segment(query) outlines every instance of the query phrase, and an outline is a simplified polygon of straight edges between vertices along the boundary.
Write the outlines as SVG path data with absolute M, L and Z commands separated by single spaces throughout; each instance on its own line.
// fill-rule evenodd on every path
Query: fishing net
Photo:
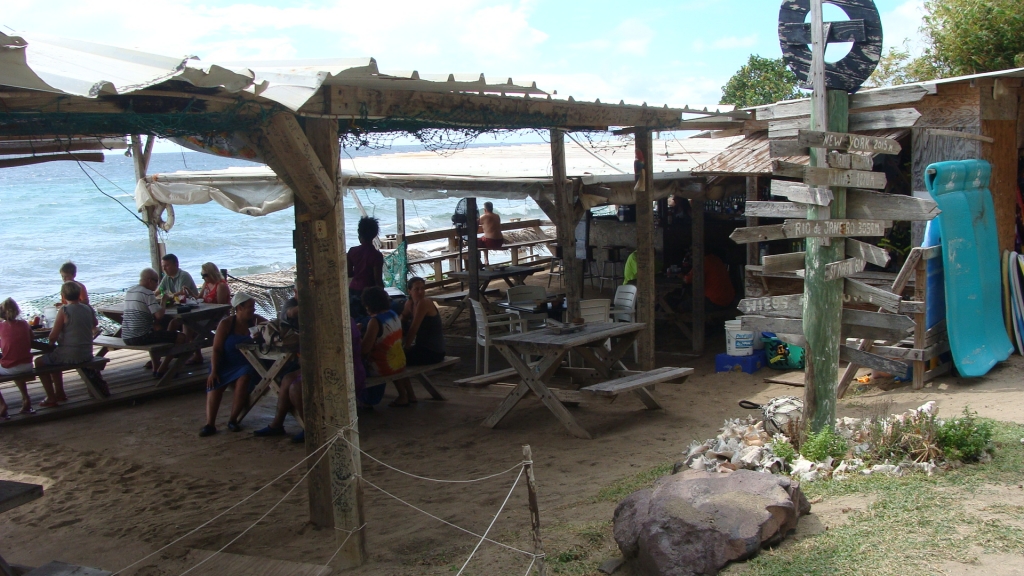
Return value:
M 405 242 L 401 242 L 394 251 L 384 257 L 384 262 L 383 279 L 386 287 L 393 287 L 406 292 L 407 280 L 407 246 Z
M 18 301 L 22 318 L 27 320 L 38 315 L 43 315 L 44 308 L 61 302 L 60 292 L 50 295 L 29 300 Z M 123 303 L 126 290 L 120 290 L 103 293 L 89 293 L 89 302 L 93 309 Z M 120 324 L 97 312 L 97 319 L 102 332 L 107 335 L 114 335 L 120 328 Z
M 278 312 L 286 301 L 295 294 L 294 271 L 291 271 L 291 284 L 284 278 L 280 282 L 266 283 L 265 279 L 261 277 L 262 282 L 228 275 L 227 280 L 232 294 L 243 291 L 252 296 L 255 300 L 257 313 L 267 319 L 277 318 Z

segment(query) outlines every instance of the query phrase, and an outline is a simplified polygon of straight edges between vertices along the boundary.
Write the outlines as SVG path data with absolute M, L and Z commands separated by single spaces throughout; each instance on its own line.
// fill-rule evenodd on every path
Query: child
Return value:
M 26 321 L 18 319 L 21 310 L 13 299 L 9 298 L 0 303 L 0 367 L 0 376 L 12 376 L 32 370 L 31 343 L 33 338 L 31 329 Z M 22 395 L 22 407 L 19 414 L 34 414 L 31 404 L 31 400 L 27 392 L 27 381 L 32 377 L 27 377 L 23 379 L 16 379 L 15 383 Z M 7 405 L 0 395 L 0 419 L 9 419 Z
M 80 287 L 80 296 L 79 301 L 84 304 L 89 305 L 89 300 L 87 290 L 83 284 L 75 280 L 77 273 L 77 267 L 72 261 L 65 262 L 60 268 L 59 272 L 64 283 L 69 282 L 74 282 Z M 62 304 L 66 304 L 66 302 L 62 299 Z
M 61 291 L 62 299 L 67 302 L 59 311 L 49 336 L 50 343 L 56 345 L 55 350 L 38 357 L 35 362 L 37 369 L 46 366 L 79 364 L 93 359 L 92 344 L 94 334 L 93 329 L 99 325 L 92 307 L 80 302 L 81 290 L 77 282 L 70 281 L 63 284 Z M 57 406 L 58 402 L 67 401 L 61 372 L 39 374 L 40 381 L 46 393 L 46 399 L 40 403 L 40 407 L 47 408 Z
M 379 233 L 379 223 L 374 217 L 362 217 L 358 225 L 358 236 L 360 245 L 350 249 L 347 254 L 347 259 L 349 278 L 350 308 L 351 316 L 356 319 L 358 323 L 363 324 L 365 320 L 366 312 L 364 305 L 360 300 L 360 296 L 365 289 L 371 287 L 384 287 L 383 272 L 384 259 L 382 254 L 375 246 L 373 242 Z
M 403 348 L 403 337 L 400 317 L 390 309 L 390 298 L 382 287 L 372 286 L 362 292 L 362 302 L 370 315 L 362 342 L 361 350 L 367 364 L 367 373 L 371 376 L 387 376 L 401 372 L 406 367 L 406 360 Z M 394 407 L 404 407 L 417 402 L 408 378 L 395 381 L 395 385 L 398 392 L 398 398 L 388 405 Z

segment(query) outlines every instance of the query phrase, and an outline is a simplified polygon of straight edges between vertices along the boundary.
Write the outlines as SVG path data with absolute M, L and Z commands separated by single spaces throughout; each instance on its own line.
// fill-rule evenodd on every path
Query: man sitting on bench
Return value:
M 165 310 L 163 304 L 157 301 L 154 291 L 159 284 L 159 275 L 151 268 L 146 268 L 140 274 L 139 284 L 127 290 L 125 297 L 122 328 L 122 338 L 127 345 L 136 346 L 156 344 L 182 344 L 186 342 L 186 336 L 182 333 L 164 328 Z M 168 368 L 172 357 L 166 355 L 161 365 L 158 353 L 151 349 L 150 354 L 154 378 L 161 378 Z
M 81 289 L 78 283 L 71 281 L 63 284 L 61 290 L 62 301 L 67 302 L 60 308 L 49 336 L 50 343 L 57 345 L 54 350 L 36 358 L 35 363 L 36 367 L 71 365 L 87 362 L 93 359 L 92 347 L 93 331 L 98 325 L 95 313 L 89 305 L 80 303 Z M 45 408 L 58 406 L 58 402 L 67 401 L 61 372 L 39 374 L 40 381 L 46 393 L 46 399 L 38 405 Z
M 493 202 L 484 202 L 484 214 L 480 215 L 479 220 L 479 227 L 478 231 L 484 234 L 478 238 L 478 245 L 483 251 L 485 265 L 489 265 L 489 260 L 488 251 L 492 249 L 501 249 L 504 244 L 504 240 L 501 229 L 501 219 L 499 215 L 493 212 Z

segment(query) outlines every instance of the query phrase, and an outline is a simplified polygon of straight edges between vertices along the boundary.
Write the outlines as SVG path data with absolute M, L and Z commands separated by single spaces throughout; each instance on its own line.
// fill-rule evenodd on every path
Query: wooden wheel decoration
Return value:
M 851 20 L 826 23 L 826 43 L 853 43 L 853 47 L 845 57 L 835 63 L 826 63 L 826 86 L 830 89 L 844 90 L 850 93 L 856 92 L 876 68 L 881 56 L 883 41 L 881 18 L 873 0 L 825 0 L 825 2 L 840 7 Z M 779 36 L 785 62 L 797 76 L 803 87 L 807 88 L 812 56 L 811 48 L 807 45 L 811 42 L 811 27 L 805 20 L 810 10 L 810 0 L 784 0 L 779 13 Z

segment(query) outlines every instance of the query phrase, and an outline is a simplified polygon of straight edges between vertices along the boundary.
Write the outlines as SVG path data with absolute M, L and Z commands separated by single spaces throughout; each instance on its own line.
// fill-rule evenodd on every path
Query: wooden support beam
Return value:
M 400 244 L 405 241 L 406 231 L 405 204 L 405 200 L 401 198 L 395 199 L 396 205 L 396 223 L 397 227 L 396 234 L 396 244 Z
M 693 279 L 692 288 L 692 317 L 691 338 L 694 353 L 703 354 L 705 341 L 705 322 L 706 316 L 705 271 L 704 267 L 705 255 L 705 203 L 703 199 L 691 201 L 692 208 L 691 212 L 692 250 Z
M 305 431 L 307 453 L 327 449 L 327 456 L 317 464 L 320 456 L 309 459 L 309 492 L 311 523 L 324 528 L 338 528 L 338 541 L 345 540 L 346 531 L 354 531 L 340 551 L 344 566 L 358 566 L 366 559 L 364 532 L 358 530 L 363 524 L 362 493 L 358 478 L 360 470 L 359 437 L 355 421 L 356 405 L 348 297 L 343 204 L 338 195 L 339 147 L 337 121 L 307 118 L 304 132 L 291 114 L 278 114 L 256 140 L 269 164 L 295 191 L 297 277 L 296 286 L 300 301 L 300 322 L 307 327 L 300 335 L 303 358 L 301 369 L 304 386 Z M 333 440 L 338 433 L 346 440 Z M 331 442 L 330 448 L 321 448 L 326 442 Z
M 1015 250 L 1018 161 L 1017 136 L 1018 98 L 1017 89 L 1020 79 L 997 79 L 1000 85 L 979 86 L 980 95 L 981 134 L 994 141 L 981 144 L 981 157 L 990 163 L 992 169 L 989 187 L 993 199 L 1000 251 Z M 1009 80 L 1014 81 L 1012 87 L 1006 87 Z
M 577 256 L 576 228 L 579 218 L 577 217 L 576 200 L 573 195 L 574 187 L 570 186 L 566 176 L 565 146 L 564 131 L 553 128 L 550 133 L 552 172 L 554 186 L 553 213 L 558 243 L 561 246 L 567 305 L 567 319 L 571 321 L 579 316 L 579 303 L 582 298 L 583 262 Z
M 468 279 L 469 285 L 468 290 L 470 299 L 476 300 L 480 300 L 479 286 L 480 254 L 478 248 L 478 209 L 475 197 L 467 197 L 467 252 Z M 471 315 L 471 324 L 475 327 L 475 316 Z
M 656 300 L 655 275 L 654 220 L 652 192 L 654 188 L 653 173 L 653 144 L 651 131 L 638 129 L 635 135 L 635 148 L 642 155 L 645 168 L 641 176 L 641 190 L 637 190 L 636 218 L 638 275 L 637 280 L 637 321 L 646 324 L 646 328 L 637 337 L 640 370 L 652 370 L 655 366 L 655 304 Z M 694 246 L 694 270 L 700 269 L 696 260 L 697 246 Z M 694 334 L 698 331 L 695 317 Z M 694 286 L 698 284 L 695 277 Z M 698 347 L 695 340 L 694 347 Z
M 130 147 L 132 154 L 134 170 L 137 183 L 146 177 L 150 158 L 155 139 L 153 136 L 148 136 L 144 147 L 140 135 L 130 135 Z M 158 229 L 156 223 L 156 207 L 148 207 L 146 211 L 147 233 L 151 263 L 151 267 L 160 274 L 162 253 L 160 247 Z
M 758 217 L 751 213 L 751 205 L 758 202 L 758 177 L 749 175 L 746 179 L 746 224 L 747 227 L 753 227 L 758 225 Z M 746 264 L 751 265 L 755 265 L 759 263 L 760 253 L 760 248 L 759 243 L 751 243 L 747 245 L 747 255 Z
M 50 162 L 59 161 L 104 162 L 106 156 L 102 153 L 84 152 L 78 153 L 63 153 L 39 155 L 5 159 L 0 159 L 0 168 L 9 168 L 33 165 Z

